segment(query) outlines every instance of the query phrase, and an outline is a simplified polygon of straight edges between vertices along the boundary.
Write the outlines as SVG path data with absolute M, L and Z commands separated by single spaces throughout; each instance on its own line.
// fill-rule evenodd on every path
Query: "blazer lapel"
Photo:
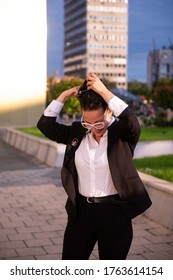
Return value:
M 78 180 L 77 173 L 74 161 L 75 153 L 75 152 L 78 148 L 83 138 L 86 133 L 86 129 L 82 127 L 82 126 L 78 124 L 72 128 L 72 132 L 70 137 L 69 142 L 66 148 L 64 159 L 64 161 L 61 173 L 62 183 L 69 197 L 75 206 L 76 202 L 76 195 L 78 191 Z
M 72 132 L 70 137 L 69 142 L 67 145 L 64 160 L 64 166 L 66 166 L 72 157 L 74 157 L 75 152 L 78 148 L 83 138 L 86 133 L 86 129 L 84 128 L 80 125 L 77 126 L 73 128 L 75 129 L 72 128 Z

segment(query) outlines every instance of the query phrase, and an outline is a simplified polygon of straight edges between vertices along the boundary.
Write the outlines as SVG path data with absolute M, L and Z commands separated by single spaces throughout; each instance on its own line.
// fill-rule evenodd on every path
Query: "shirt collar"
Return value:
M 115 118 L 116 117 L 112 116 L 112 119 L 108 126 L 108 128 L 111 124 L 112 126 L 112 124 L 115 120 Z

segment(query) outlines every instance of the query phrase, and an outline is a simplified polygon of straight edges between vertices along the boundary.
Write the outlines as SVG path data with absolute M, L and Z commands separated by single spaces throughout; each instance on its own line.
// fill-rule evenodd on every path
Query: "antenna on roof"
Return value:
M 157 57 L 155 56 L 157 56 L 156 52 L 155 39 L 153 36 L 153 62 L 155 70 L 155 82 L 159 81 L 158 80 L 158 76 L 159 64 L 157 62 Z
M 156 50 L 155 37 L 153 37 L 153 51 L 155 51 Z
M 173 49 L 173 43 L 171 39 L 172 38 L 168 38 L 169 44 L 169 48 L 172 49 Z

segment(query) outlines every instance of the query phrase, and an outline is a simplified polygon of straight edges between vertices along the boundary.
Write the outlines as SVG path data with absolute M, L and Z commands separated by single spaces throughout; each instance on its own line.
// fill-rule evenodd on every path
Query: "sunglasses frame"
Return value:
M 105 126 L 105 120 L 101 122 L 97 122 L 93 124 L 88 123 L 83 120 L 83 115 L 81 118 L 81 123 L 83 127 L 89 130 L 92 130 L 90 129 L 94 128 L 98 130 L 100 130 L 104 128 Z M 101 125 L 102 123 L 102 127 L 100 128 L 95 127 L 100 124 Z

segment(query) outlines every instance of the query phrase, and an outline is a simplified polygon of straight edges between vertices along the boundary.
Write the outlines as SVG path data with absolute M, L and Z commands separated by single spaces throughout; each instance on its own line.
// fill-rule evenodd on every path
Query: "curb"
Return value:
M 4 131 L 3 135 L 2 140 L 12 146 L 28 154 L 33 156 L 39 160 L 41 162 L 51 167 L 59 167 L 62 165 L 64 154 L 65 149 L 65 145 L 61 144 L 58 144 L 50 140 L 42 139 L 36 136 L 30 135 L 17 130 L 13 128 L 5 128 Z

